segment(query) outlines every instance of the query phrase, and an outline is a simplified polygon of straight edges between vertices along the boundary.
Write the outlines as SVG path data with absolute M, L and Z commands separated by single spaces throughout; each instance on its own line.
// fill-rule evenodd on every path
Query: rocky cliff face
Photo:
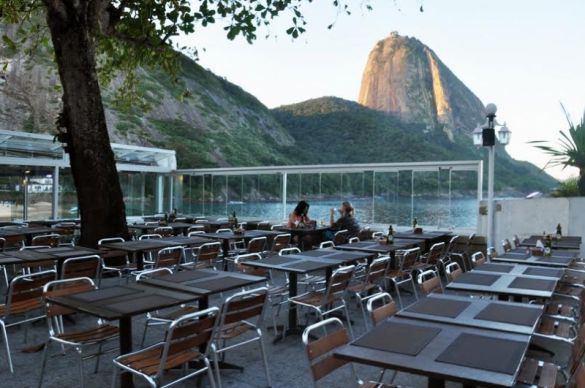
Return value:
M 471 134 L 477 123 L 484 120 L 484 105 L 441 61 L 435 53 L 417 39 L 392 33 L 389 37 L 378 42 L 370 53 L 364 70 L 358 102 L 372 109 L 390 113 L 409 123 L 423 123 L 428 130 L 444 130 L 452 141 L 455 133 Z

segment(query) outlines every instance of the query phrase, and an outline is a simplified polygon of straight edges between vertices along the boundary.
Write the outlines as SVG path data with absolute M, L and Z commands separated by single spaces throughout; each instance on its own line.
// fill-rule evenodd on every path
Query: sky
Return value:
M 576 123 L 580 120 L 585 109 L 585 0 L 370 0 L 373 10 L 365 10 L 366 0 L 348 0 L 353 15 L 338 14 L 331 0 L 317 0 L 302 7 L 307 21 L 307 33 L 294 41 L 284 32 L 290 25 L 290 18 L 283 16 L 266 29 L 259 32 L 257 40 L 251 45 L 241 38 L 231 41 L 227 39 L 221 23 L 198 31 L 194 35 L 180 38 L 180 43 L 196 47 L 199 51 L 199 64 L 247 90 L 270 108 L 324 96 L 335 96 L 350 100 L 357 100 L 363 70 L 369 53 L 376 43 L 393 32 L 415 37 L 434 50 L 439 57 L 485 104 L 492 102 L 498 106 L 497 121 L 506 122 L 513 134 L 507 150 L 516 159 L 529 161 L 543 168 L 549 159 L 544 153 L 526 142 L 533 140 L 556 141 L 559 130 L 568 128 L 567 121 L 561 107 L 561 102 Z M 562 179 L 576 174 L 576 169 L 546 169 L 553 176 Z M 334 21 L 333 29 L 326 29 Z

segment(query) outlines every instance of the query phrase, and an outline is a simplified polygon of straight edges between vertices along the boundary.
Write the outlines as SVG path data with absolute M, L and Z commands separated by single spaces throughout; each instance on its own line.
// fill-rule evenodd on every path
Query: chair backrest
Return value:
M 383 232 L 377 231 L 379 232 L 372 232 L 371 237 L 373 239 L 377 239 L 384 238 L 385 236 Z
M 181 246 L 173 246 L 175 247 L 170 247 L 159 250 L 156 259 L 155 264 L 155 268 L 159 268 L 164 267 L 174 268 L 178 266 L 184 256 L 184 248 Z
M 319 248 L 331 248 L 335 247 L 335 243 L 332 241 L 324 241 L 319 244 Z
M 457 262 L 452 262 L 445 266 L 445 272 L 447 277 L 449 281 L 452 281 L 456 279 L 463 274 L 463 272 L 460 266 Z
M 229 219 L 225 217 L 221 217 L 223 218 L 217 218 L 216 221 L 219 222 L 227 222 L 225 223 L 229 222 Z
M 460 238 L 460 236 L 456 235 L 452 237 L 447 245 L 447 247 L 445 253 L 447 255 L 454 252 L 456 247 Z
M 333 242 L 335 245 L 341 245 L 346 243 L 348 239 L 348 230 L 344 229 L 345 230 L 341 230 L 337 231 L 334 235 Z
M 376 284 L 383 280 L 390 266 L 391 260 L 391 256 L 384 256 L 376 259 L 371 262 L 368 267 L 366 273 L 365 284 Z
M 436 292 L 442 293 L 443 291 L 442 285 L 439 276 L 437 272 L 433 270 L 427 270 L 418 275 L 417 279 L 421 289 L 424 294 L 427 295 L 431 293 Z
M 303 332 L 302 339 L 305 349 L 313 382 L 317 382 L 339 368 L 347 364 L 349 362 L 333 356 L 334 351 L 340 347 L 349 343 L 350 339 L 349 333 L 341 321 L 337 318 L 329 318 L 309 326 Z M 329 327 L 325 335 L 313 341 L 310 340 L 316 330 L 321 328 L 325 329 Z
M 147 221 L 146 223 L 145 221 L 145 226 L 157 227 L 159 226 L 159 222 L 157 221 Z
M 173 232 L 174 232 L 173 228 L 169 226 L 159 226 L 161 227 L 154 228 L 153 233 L 156 234 L 157 234 L 163 237 L 169 237 L 173 236 Z
M 486 261 L 485 254 L 484 256 L 483 252 L 479 251 L 480 252 L 476 252 L 471 255 L 471 259 L 472 265 L 474 268 L 485 263 Z
M 11 314 L 12 307 L 16 305 L 22 306 L 25 304 L 30 304 L 27 302 L 33 302 L 35 303 L 30 303 L 31 311 L 41 306 L 41 299 L 44 285 L 51 281 L 55 280 L 57 274 L 55 270 L 48 270 L 29 274 L 17 276 L 11 280 L 7 294 L 6 301 L 6 305 L 3 316 L 7 316 Z
M 203 230 L 193 230 L 189 232 L 188 233 L 187 237 L 191 237 L 203 234 L 205 234 L 205 231 Z
M 521 242 L 519 236 L 516 234 L 514 234 L 513 239 L 514 246 L 517 248 L 519 247 Z
M 360 242 L 360 238 L 358 237 L 351 237 L 350 239 L 349 237 L 348 243 L 351 244 L 355 243 Z
M 204 232 L 205 228 L 205 226 L 203 225 L 193 225 L 189 227 L 188 226 L 187 232 L 197 231 L 201 231 Z
M 165 371 L 168 360 L 173 358 L 177 355 L 190 350 L 194 353 L 199 352 L 202 345 L 206 345 L 205 354 L 208 353 L 213 334 L 216 330 L 219 316 L 219 310 L 216 306 L 200 311 L 187 314 L 182 316 L 170 323 L 165 336 L 165 342 L 160 357 L 160 361 L 157 376 L 161 377 Z
M 409 249 L 395 252 L 395 256 L 399 258 L 400 262 L 400 270 L 404 272 L 406 271 L 410 271 L 415 263 L 419 260 L 420 254 L 420 247 L 417 247 Z
M 265 221 L 267 220 L 263 221 L 262 221 L 257 224 L 257 229 L 260 230 L 269 230 L 271 229 L 271 225 L 270 221 Z
M 269 272 L 267 269 L 263 268 L 253 267 L 248 265 L 244 265 L 241 263 L 253 261 L 258 261 L 262 259 L 262 256 L 258 253 L 249 253 L 247 254 L 239 255 L 235 258 L 234 262 L 236 267 L 239 272 L 251 275 L 260 276 L 267 276 Z
M 250 240 L 247 247 L 247 252 L 250 253 L 260 253 L 264 251 L 266 246 L 267 241 L 267 237 L 257 237 Z
M 279 230 L 286 227 L 286 225 L 284 224 L 274 224 L 276 225 L 272 225 L 270 229 L 273 230 Z
M 102 261 L 99 255 L 90 255 L 88 256 L 84 256 L 73 258 L 69 258 L 63 261 L 61 272 L 60 279 L 65 279 L 85 277 L 92 279 L 99 279 Z
M 6 246 L 6 239 L 1 237 L 0 238 L 0 251 L 4 251 L 4 250 Z
M 144 234 L 139 237 L 139 240 L 156 239 L 160 239 L 163 237 L 159 234 Z
M 49 245 L 39 245 L 37 246 L 24 246 L 18 249 L 21 251 L 30 250 L 32 250 L 48 249 L 53 248 L 53 247 Z
M 327 287 L 324 292 L 322 301 L 322 305 L 328 304 L 342 297 L 346 290 L 353 276 L 355 269 L 355 265 L 346 266 L 337 268 L 333 273 L 330 278 Z
M 369 314 L 371 320 L 374 326 L 392 316 L 398 312 L 398 307 L 389 293 L 385 292 L 381 292 L 370 297 L 367 302 L 367 310 Z M 382 304 L 378 307 L 374 306 L 380 303 Z
M 198 263 L 207 263 L 211 268 L 213 265 L 213 263 L 219 256 L 221 248 L 221 244 L 218 242 L 213 242 L 207 243 L 201 245 L 198 250 L 196 259 Z
M 61 325 L 58 317 L 65 315 L 75 313 L 75 310 L 56 304 L 50 302 L 47 298 L 74 294 L 96 290 L 97 288 L 91 278 L 83 277 L 78 277 L 76 278 L 64 279 L 51 281 L 45 284 L 42 290 L 42 299 L 44 303 L 49 332 L 50 336 L 53 336 L 64 333 L 65 326 Z
M 244 321 L 254 325 L 252 321 L 255 317 L 256 319 L 255 327 L 261 327 L 263 316 L 268 294 L 268 290 L 265 286 L 257 289 L 239 292 L 227 298 L 221 307 L 219 325 L 220 327 Z
M 195 224 L 205 224 L 209 222 L 209 220 L 205 219 L 199 219 L 195 221 Z
M 136 278 L 136 282 L 144 278 L 148 279 L 150 278 L 154 278 L 165 275 L 170 275 L 174 272 L 169 268 L 165 267 L 160 267 L 162 268 L 158 268 L 150 270 L 143 271 L 137 274 Z
M 59 244 L 61 236 L 60 234 L 52 233 L 53 234 L 39 235 L 35 236 L 32 238 L 31 245 L 34 246 L 44 246 L 57 247 Z
M 512 250 L 512 246 L 509 240 L 507 239 L 503 239 L 501 243 L 503 248 L 504 252 L 508 252 Z
M 440 242 L 432 245 L 429 251 L 426 256 L 427 261 L 425 261 L 429 264 L 435 264 L 443 257 L 445 248 L 445 244 L 444 242 Z
M 372 238 L 372 232 L 369 228 L 365 228 L 360 230 L 357 237 L 358 237 L 360 241 L 371 240 Z
M 571 354 L 569 362 L 569 370 L 571 374 L 576 371 L 580 363 L 585 355 L 585 325 L 582 325 L 579 330 L 576 337 L 571 350 Z
M 291 247 L 289 248 L 280 249 L 277 255 L 282 256 L 292 254 L 297 254 L 301 253 L 301 250 L 299 248 L 295 247 Z
M 273 238 L 272 246 L 271 251 L 275 253 L 279 252 L 283 249 L 287 249 L 289 245 L 291 240 L 291 234 L 279 234 Z
M 232 233 L 233 231 L 231 229 L 227 228 L 221 228 L 216 230 L 216 234 L 223 233 Z
M 125 242 L 124 238 L 120 237 L 112 237 L 110 238 L 105 238 L 98 240 L 98 247 L 106 243 L 112 243 Z

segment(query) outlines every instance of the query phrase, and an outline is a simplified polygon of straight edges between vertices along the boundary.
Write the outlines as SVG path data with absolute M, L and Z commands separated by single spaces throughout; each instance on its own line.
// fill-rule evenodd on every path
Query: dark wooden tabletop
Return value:
M 498 273 L 476 272 L 472 271 L 464 273 L 446 286 L 447 289 L 454 290 L 515 296 L 524 296 L 538 298 L 550 298 L 556 286 L 558 279 L 548 277 L 526 276 L 520 276 Z
M 372 240 L 362 241 L 350 244 L 344 244 L 335 246 L 335 249 L 353 251 L 359 251 L 373 253 L 387 254 L 399 250 L 412 248 L 424 243 L 424 239 L 395 239 L 392 244 L 382 244 Z
M 154 229 L 160 227 L 167 227 L 165 226 L 171 227 L 174 229 L 185 229 L 190 227 L 194 225 L 193 224 L 182 222 L 171 222 L 164 225 L 161 224 L 157 225 L 147 225 L 143 223 L 139 224 L 130 224 L 129 223 L 128 228 L 134 229 L 145 230 Z
M 188 236 L 174 236 L 172 237 L 164 237 L 159 240 L 171 243 L 175 245 L 188 246 L 192 247 L 195 246 L 199 246 L 206 243 L 214 242 L 215 240 L 198 236 L 186 237 Z
M 484 272 L 503 273 L 512 275 L 529 276 L 548 277 L 558 279 L 562 278 L 565 274 L 565 269 L 552 267 L 542 267 L 529 265 L 515 264 L 510 264 L 501 262 L 499 263 L 486 263 L 479 266 L 472 270 L 472 272 Z
M 543 305 L 525 304 L 510 302 L 498 301 L 447 294 L 431 294 L 397 313 L 401 317 L 446 323 L 529 335 L 533 334 L 536 326 L 542 314 Z
M 450 231 L 443 231 L 425 230 L 421 233 L 416 233 L 412 230 L 408 231 L 397 231 L 393 234 L 395 238 L 408 239 L 418 239 L 429 240 L 438 239 L 449 236 L 452 234 Z
M 142 284 L 130 284 L 126 285 L 110 287 L 92 291 L 70 295 L 49 298 L 50 301 L 63 306 L 108 320 L 114 320 L 139 315 L 147 312 L 174 306 L 184 303 L 196 301 L 199 297 L 191 293 L 184 293 L 157 287 L 152 287 Z
M 314 227 L 307 227 L 297 228 L 281 227 L 277 230 L 283 233 L 289 233 L 293 235 L 297 235 L 304 236 L 302 235 L 320 234 L 328 230 L 331 230 L 331 227 L 327 226 L 318 226 Z
M 0 237 L 9 236 L 16 236 L 20 235 L 29 236 L 39 234 L 46 234 L 57 233 L 57 230 L 49 227 L 44 227 L 25 227 L 0 229 Z
M 140 280 L 140 284 L 199 295 L 206 296 L 265 282 L 267 278 L 259 276 L 255 276 L 234 272 L 220 271 L 204 269 L 202 270 L 192 270 L 177 272 L 170 275 L 165 275 L 151 279 Z
M 258 237 L 271 236 L 275 236 L 281 233 L 275 231 L 257 230 L 245 230 L 244 232 L 240 233 L 227 232 L 219 233 L 211 233 L 199 234 L 199 236 L 212 239 L 219 240 L 234 240 L 249 239 Z
M 446 380 L 459 382 L 470 385 L 513 386 L 530 340 L 530 336 L 520 334 L 426 321 L 395 317 L 378 326 L 353 342 L 335 351 L 335 356 L 349 361 L 422 375 L 442 382 Z M 413 347 L 417 347 L 414 352 L 408 353 Z M 383 350 L 389 348 L 394 350 Z
M 81 246 L 64 246 L 62 247 L 46 248 L 36 249 L 35 251 L 42 253 L 46 253 L 58 258 L 69 258 L 85 256 L 94 255 L 99 255 L 103 253 L 102 251 L 94 249 Z
M 578 253 L 574 251 L 567 251 L 563 254 L 562 251 L 554 250 L 552 251 L 551 256 L 534 256 L 524 251 L 515 250 L 513 251 L 504 253 L 492 258 L 492 261 L 496 262 L 517 263 L 528 265 L 559 267 L 568 267 L 574 262 L 578 255 Z
M 581 237 L 577 236 L 564 236 L 558 241 L 555 236 L 552 240 L 552 249 L 580 249 L 581 241 Z M 540 240 L 544 243 L 545 242 L 543 236 L 538 236 L 534 235 L 530 237 L 521 241 L 520 245 L 528 247 L 535 247 L 538 240 Z
M 177 245 L 172 239 L 167 241 L 163 239 L 147 239 L 143 240 L 136 240 L 121 242 L 105 243 L 100 246 L 109 249 L 120 250 L 133 253 L 147 251 L 157 250 Z

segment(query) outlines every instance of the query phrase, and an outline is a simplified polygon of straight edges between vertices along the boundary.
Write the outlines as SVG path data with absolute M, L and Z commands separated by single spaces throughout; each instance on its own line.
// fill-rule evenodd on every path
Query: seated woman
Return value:
M 344 201 L 340 209 L 339 208 L 340 218 L 334 221 L 335 211 L 334 207 L 330 209 L 330 227 L 336 231 L 343 230 L 348 230 L 348 238 L 357 237 L 360 231 L 360 227 L 359 224 L 355 218 L 355 211 L 352 205 L 349 201 Z M 333 238 L 334 232 L 328 232 L 331 234 L 327 236 L 328 240 Z
M 298 202 L 298 203 L 293 211 L 289 214 L 288 221 L 288 228 L 294 228 L 301 224 L 307 224 L 311 221 L 308 216 L 308 213 L 310 206 L 306 201 L 302 200 Z

